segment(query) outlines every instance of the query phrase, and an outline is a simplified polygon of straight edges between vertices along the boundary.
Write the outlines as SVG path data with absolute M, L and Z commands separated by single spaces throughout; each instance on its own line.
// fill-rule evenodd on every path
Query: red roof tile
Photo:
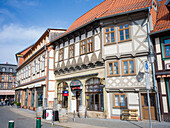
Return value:
M 158 11 L 156 24 L 153 31 L 150 33 L 152 33 L 168 29 L 170 29 L 170 14 L 166 6 L 164 5 L 167 0 L 163 0 L 161 1 L 160 2 L 160 6 L 158 7 Z
M 98 18 L 101 18 L 107 16 L 121 13 L 130 11 L 139 9 L 144 8 L 151 6 L 151 4 L 152 0 L 105 0 L 100 4 L 95 7 L 83 15 L 79 18 L 69 27 L 67 31 L 60 36 L 55 39 L 57 39 L 78 28 Z

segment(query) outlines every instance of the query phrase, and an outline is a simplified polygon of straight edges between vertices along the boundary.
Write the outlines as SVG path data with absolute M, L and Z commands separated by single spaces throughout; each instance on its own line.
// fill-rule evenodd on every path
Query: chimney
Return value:
M 8 64 L 8 62 L 5 63 Z

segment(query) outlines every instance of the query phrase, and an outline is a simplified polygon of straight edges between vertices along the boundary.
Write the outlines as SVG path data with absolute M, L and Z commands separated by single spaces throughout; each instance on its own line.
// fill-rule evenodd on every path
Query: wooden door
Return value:
M 149 121 L 149 110 L 148 105 L 147 94 L 142 94 L 141 97 L 142 101 L 142 105 L 143 119 L 148 119 Z M 156 116 L 155 105 L 155 94 L 150 93 L 149 95 L 150 97 L 150 103 L 151 117 L 152 120 L 156 120 Z
M 80 91 L 76 91 L 76 102 L 77 108 L 77 112 L 79 112 L 80 99 Z

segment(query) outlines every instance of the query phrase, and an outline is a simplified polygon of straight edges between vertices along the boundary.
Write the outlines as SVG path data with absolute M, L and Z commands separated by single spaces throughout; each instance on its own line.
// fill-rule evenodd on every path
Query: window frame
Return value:
M 122 42 L 131 40 L 131 32 L 130 23 L 122 23 L 124 24 L 119 24 L 118 27 L 118 38 L 119 42 Z M 128 29 L 129 29 L 129 39 L 126 39 L 125 30 Z M 122 31 L 123 29 L 123 34 L 124 40 L 120 40 L 120 31 Z M 119 29 L 119 25 L 120 26 L 123 25 L 123 27 L 122 29 Z M 124 26 L 126 24 L 130 25 L 126 28 Z
M 75 46 L 76 45 L 72 44 L 70 46 L 69 44 L 69 58 L 71 58 L 69 59 L 74 58 L 75 54 Z M 73 56 L 70 56 L 71 54 L 71 50 L 73 52 Z
M 136 74 L 135 71 L 135 59 L 129 59 L 127 60 L 122 60 L 122 74 L 123 76 L 128 75 L 135 75 Z M 130 73 L 129 65 L 129 61 L 133 61 L 134 73 Z M 128 63 L 128 74 L 124 74 L 124 62 L 127 61 Z
M 86 51 L 87 47 L 86 49 L 87 40 L 85 39 L 81 41 L 80 42 L 80 55 L 82 55 L 86 54 Z M 83 54 L 81 49 L 84 45 L 85 49 L 85 50 Z M 83 45 L 82 42 L 85 42 Z
M 116 39 L 115 36 L 116 38 L 115 30 L 115 26 L 112 26 L 104 28 L 104 41 L 105 45 L 114 44 L 116 43 Z M 109 34 L 109 41 L 111 41 L 111 37 L 110 34 L 113 33 L 114 31 L 114 42 L 106 43 L 106 34 Z M 114 28 L 114 30 L 112 31 L 110 31 L 110 28 Z M 109 32 L 106 32 L 106 29 L 109 29 Z
M 86 53 L 92 53 L 93 52 L 93 47 L 95 47 L 93 46 L 93 42 L 94 42 L 93 37 L 90 37 L 86 39 L 86 44 L 87 46 L 86 46 Z M 91 51 L 88 51 L 89 44 L 91 46 Z M 89 43 L 88 40 L 90 40 L 91 39 L 91 41 Z M 92 46 L 91 45 L 92 45 Z
M 165 58 L 169 58 L 170 56 L 166 56 L 166 51 L 165 47 L 168 46 L 170 46 L 170 42 L 169 44 L 165 44 L 165 42 L 164 41 L 170 39 L 170 38 L 166 38 L 164 39 L 163 39 L 163 43 L 164 55 Z
M 113 95 L 113 107 L 116 108 L 127 108 L 127 98 L 125 93 L 116 93 L 114 94 Z M 125 97 L 125 106 L 121 106 L 121 95 L 124 95 Z M 119 95 L 119 106 L 115 106 L 115 96 L 118 95 Z
M 60 49 L 59 50 L 59 62 L 64 60 L 64 48 L 62 48 Z M 62 55 L 62 59 L 60 56 L 60 55 Z
M 45 69 L 45 55 L 42 55 L 41 68 L 42 73 Z
M 40 58 L 38 58 L 37 63 L 37 75 L 40 71 Z
M 111 62 L 107 62 L 107 75 L 110 76 L 120 76 L 120 70 L 119 61 L 109 61 Z M 116 63 L 118 63 L 118 74 L 114 74 L 114 63 L 118 62 Z M 109 64 L 112 63 L 113 75 L 109 75 Z

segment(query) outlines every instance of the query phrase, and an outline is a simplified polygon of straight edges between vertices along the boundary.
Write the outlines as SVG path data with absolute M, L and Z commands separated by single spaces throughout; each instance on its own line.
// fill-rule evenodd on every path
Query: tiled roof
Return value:
M 95 7 L 80 17 L 71 25 L 65 33 L 60 36 L 55 39 L 57 39 L 67 34 L 84 25 L 96 19 L 106 17 L 104 16 L 108 16 L 121 13 L 130 11 L 145 8 L 151 6 L 151 4 L 152 0 L 105 0 L 100 4 Z
M 170 14 L 166 6 L 164 5 L 167 0 L 163 0 L 161 1 L 160 2 L 160 6 L 158 7 L 158 11 L 156 24 L 153 31 L 150 33 L 158 32 L 163 30 L 170 29 Z

